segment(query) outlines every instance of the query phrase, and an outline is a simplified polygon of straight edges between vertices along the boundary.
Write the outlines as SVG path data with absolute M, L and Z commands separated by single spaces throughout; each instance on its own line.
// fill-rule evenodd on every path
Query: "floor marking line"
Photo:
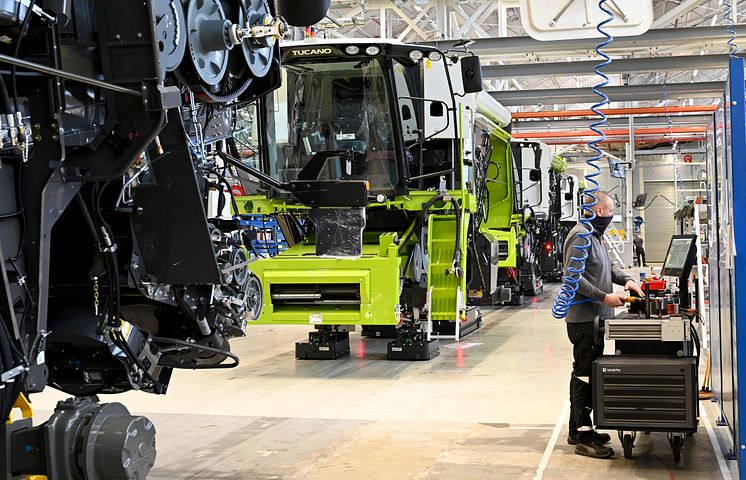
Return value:
M 700 411 L 702 420 L 703 420 L 717 461 L 720 469 L 722 478 L 725 480 L 732 480 L 732 476 L 723 456 L 720 446 L 706 411 L 706 405 L 701 405 Z
M 543 454 L 535 475 L 533 480 L 542 480 L 544 472 L 548 464 L 559 437 L 561 431 L 568 418 L 570 411 L 570 402 L 568 398 L 565 403 L 558 419 L 556 423 L 548 444 Z

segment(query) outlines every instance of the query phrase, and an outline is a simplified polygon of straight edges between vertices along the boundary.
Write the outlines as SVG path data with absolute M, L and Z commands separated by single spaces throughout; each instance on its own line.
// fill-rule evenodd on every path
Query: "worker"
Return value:
M 644 246 L 644 242 L 642 238 L 639 233 L 635 235 L 633 240 L 634 250 L 635 248 L 636 265 L 640 267 L 647 267 Z
M 608 318 L 614 317 L 614 308 L 623 306 L 628 295 L 613 293 L 613 284 L 622 285 L 628 291 L 633 291 L 642 297 L 643 293 L 637 284 L 616 263 L 612 264 L 603 239 L 603 234 L 612 220 L 614 205 L 612 198 L 604 192 L 595 192 L 598 202 L 590 207 L 596 215 L 591 221 L 593 231 L 587 240 L 579 235 L 588 231 L 584 223 L 579 223 L 569 232 L 564 245 L 565 276 L 571 275 L 567 268 L 578 268 L 578 262 L 570 259 L 581 255 L 576 247 L 584 245 L 589 241 L 588 256 L 573 306 L 569 309 L 566 319 L 568 337 L 573 346 L 573 367 L 570 384 L 570 396 L 571 410 L 567 443 L 575 446 L 575 453 L 595 458 L 611 458 L 615 453 L 607 444 L 612 440 L 609 434 L 595 432 L 591 418 L 592 404 L 592 363 L 603 354 L 603 344 L 595 345 L 594 323 L 595 317 Z M 587 196 L 584 204 L 591 205 L 594 201 Z

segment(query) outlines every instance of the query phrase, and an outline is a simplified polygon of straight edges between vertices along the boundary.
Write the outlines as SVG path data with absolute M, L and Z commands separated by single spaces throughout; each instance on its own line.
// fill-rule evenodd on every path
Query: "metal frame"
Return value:
M 746 255 L 735 255 L 734 262 L 735 298 L 731 299 L 734 303 L 735 342 L 734 395 L 737 405 L 734 431 L 740 478 L 746 480 L 746 415 L 746 397 L 741 394 L 746 392 L 746 374 L 740 375 L 739 368 L 746 365 Z M 743 59 L 731 59 L 730 63 L 728 88 L 726 97 L 731 128 L 731 158 L 732 185 L 744 185 L 746 181 L 746 164 L 743 160 L 746 156 L 746 78 Z M 746 252 L 746 230 L 743 222 L 736 221 L 736 212 L 746 212 L 746 196 L 741 188 L 732 188 L 733 234 L 736 252 Z

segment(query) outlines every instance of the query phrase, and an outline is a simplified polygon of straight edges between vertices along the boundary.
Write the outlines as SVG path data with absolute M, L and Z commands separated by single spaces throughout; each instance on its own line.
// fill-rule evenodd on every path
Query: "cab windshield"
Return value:
M 399 180 L 394 132 L 386 75 L 379 59 L 373 58 L 337 59 L 328 61 L 284 63 L 282 87 L 267 98 L 266 127 L 272 142 L 268 147 L 268 165 L 271 176 L 282 181 L 298 180 L 298 175 L 315 155 L 314 164 L 323 156 L 323 167 L 316 178 L 320 180 L 365 179 L 370 182 L 372 194 L 392 194 Z

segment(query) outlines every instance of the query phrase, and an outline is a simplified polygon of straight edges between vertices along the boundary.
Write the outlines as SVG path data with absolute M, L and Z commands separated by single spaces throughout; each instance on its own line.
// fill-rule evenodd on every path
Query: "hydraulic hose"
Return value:
M 593 91 L 601 100 L 592 106 L 591 110 L 600 118 L 589 126 L 598 136 L 595 140 L 588 141 L 588 146 L 597 154 L 586 162 L 593 171 L 585 175 L 585 180 L 590 187 L 583 192 L 585 198 L 580 214 L 580 222 L 587 230 L 578 234 L 584 243 L 575 246 L 575 250 L 566 266 L 566 274 L 563 278 L 563 283 L 552 307 L 552 313 L 555 318 L 561 319 L 566 317 L 571 307 L 578 304 L 593 301 L 591 298 L 578 301 L 575 300 L 585 270 L 591 244 L 591 236 L 594 230 L 591 222 L 597 217 L 592 208 L 599 202 L 595 194 L 600 190 L 600 184 L 596 179 L 602 171 L 597 162 L 603 158 L 603 153 L 599 146 L 607 138 L 601 128 L 606 125 L 607 116 L 599 109 L 609 104 L 609 98 L 602 90 L 609 82 L 609 78 L 602 70 L 612 63 L 611 59 L 602 49 L 613 42 L 614 37 L 605 31 L 603 27 L 614 20 L 614 14 L 605 5 L 608 0 L 599 0 L 598 6 L 608 16 L 599 22 L 595 29 L 606 38 L 595 48 L 596 54 L 605 59 L 595 67 L 595 73 L 600 77 L 600 81 L 594 86 Z

